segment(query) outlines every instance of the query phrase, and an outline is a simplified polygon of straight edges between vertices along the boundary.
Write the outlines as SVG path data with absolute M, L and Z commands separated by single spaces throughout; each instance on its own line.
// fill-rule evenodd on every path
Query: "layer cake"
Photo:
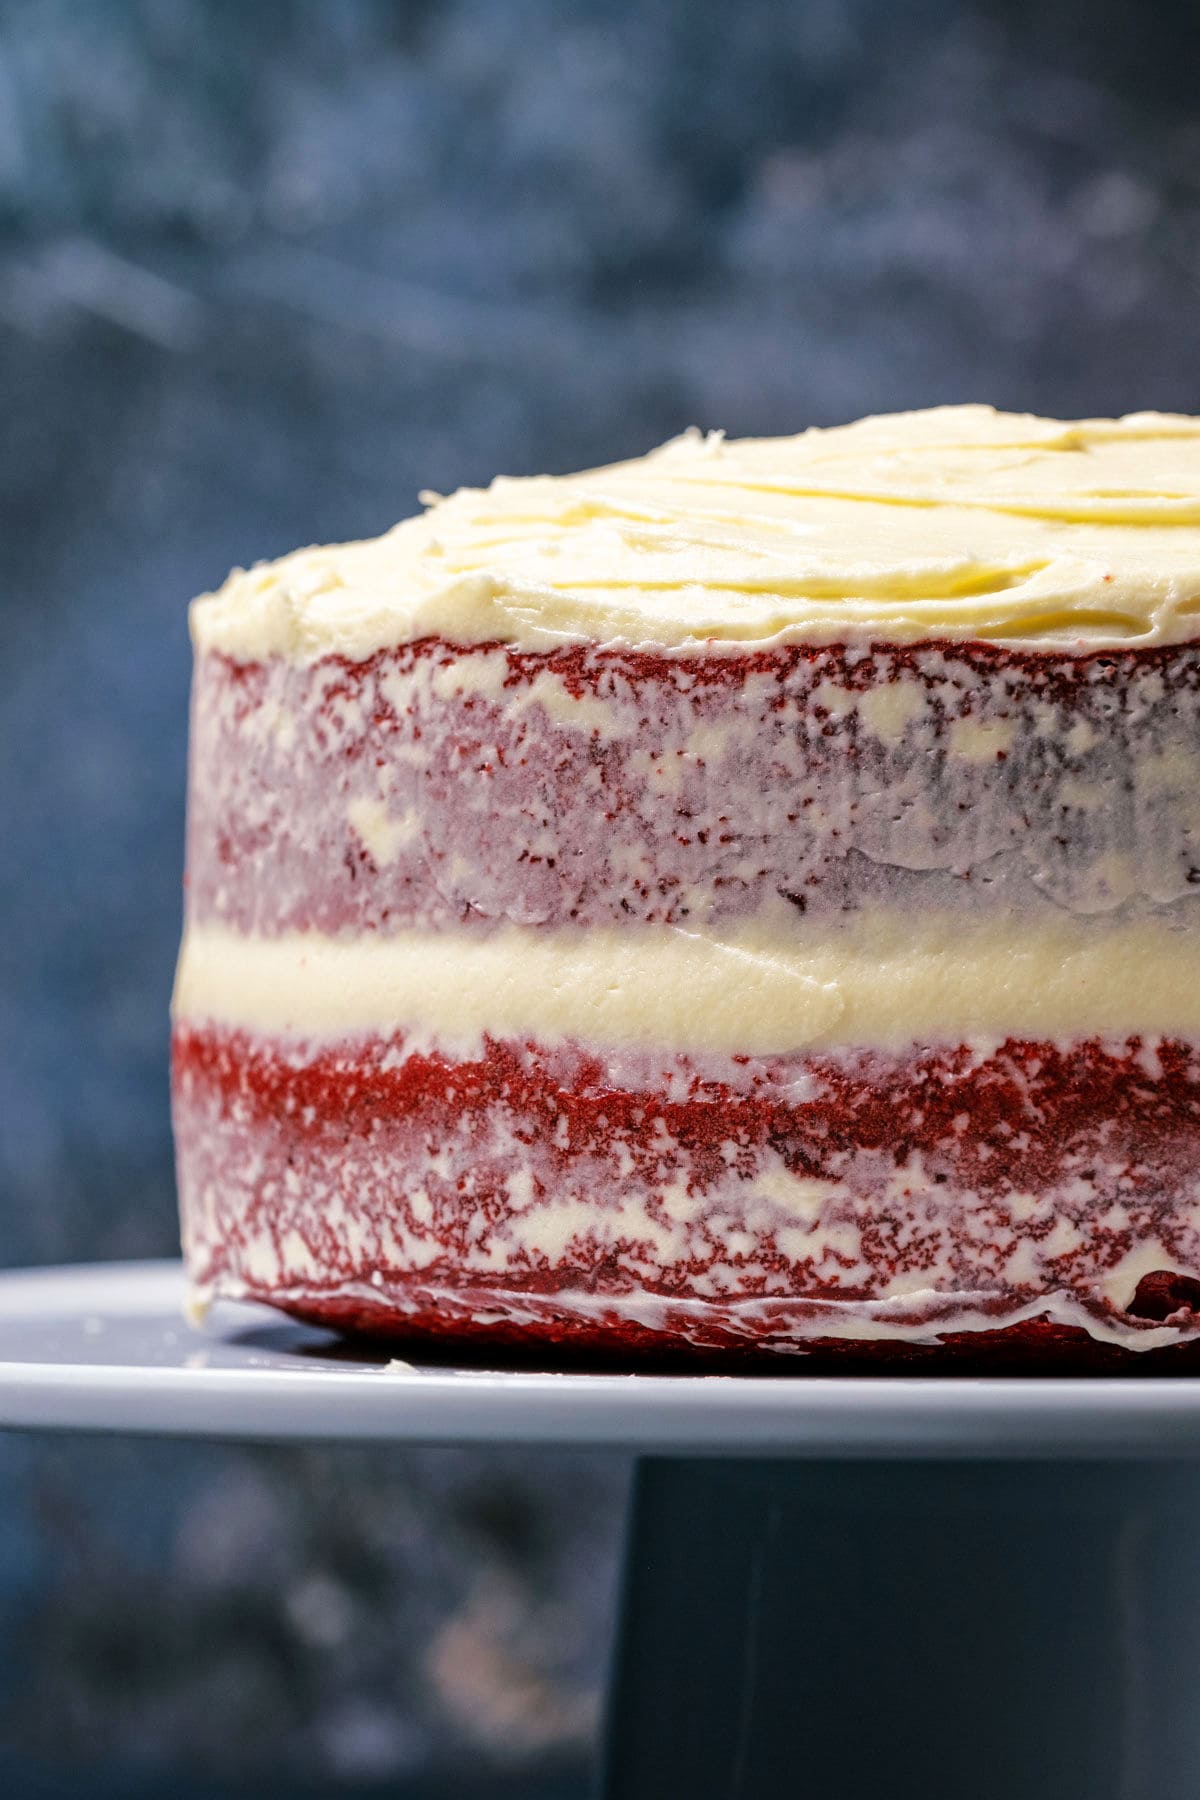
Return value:
M 787 439 L 732 442 L 691 433 L 636 461 L 568 478 L 504 479 L 439 500 L 377 541 L 304 551 L 232 578 L 196 604 L 185 930 L 174 1003 L 173 1094 L 185 1249 L 197 1298 L 252 1297 L 342 1328 L 649 1361 L 777 1362 L 784 1353 L 939 1366 L 1156 1367 L 1200 1338 L 1200 421 L 1160 414 L 1066 424 L 965 406 L 883 418 Z

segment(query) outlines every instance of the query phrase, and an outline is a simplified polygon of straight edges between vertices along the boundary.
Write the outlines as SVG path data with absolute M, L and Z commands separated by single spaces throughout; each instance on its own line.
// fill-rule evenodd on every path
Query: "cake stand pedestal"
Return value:
M 282 1439 L 602 1446 L 636 1452 L 638 1464 L 602 1776 L 604 1800 L 860 1800 L 1139 1800 L 1200 1792 L 1200 1470 L 1200 1380 L 1172 1379 L 765 1378 L 564 1374 L 366 1359 L 258 1307 L 221 1308 L 202 1332 L 181 1322 L 182 1274 L 173 1263 L 16 1272 L 0 1276 L 0 1426 Z
M 626 1574 L 626 1601 L 610 1704 L 605 1800 L 794 1795 L 814 1800 L 1135 1800 L 1200 1793 L 1200 1477 L 1186 1466 L 1057 1462 L 904 1462 L 898 1458 L 866 1462 L 648 1460 L 639 1467 Z

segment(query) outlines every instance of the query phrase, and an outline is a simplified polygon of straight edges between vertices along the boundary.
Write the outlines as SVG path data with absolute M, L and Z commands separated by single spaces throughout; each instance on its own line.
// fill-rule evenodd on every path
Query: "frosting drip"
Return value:
M 499 478 L 486 489 L 427 498 L 427 512 L 370 542 L 304 550 L 231 579 L 192 609 L 196 644 L 249 661 L 276 654 L 303 661 L 334 653 L 360 661 L 386 646 L 435 635 L 463 644 L 496 641 L 535 651 L 569 643 L 650 645 L 684 651 L 708 646 L 950 639 L 1078 650 L 1188 641 L 1200 633 L 1200 420 L 1150 413 L 1073 424 L 961 405 L 885 417 L 781 439 L 732 441 L 690 432 L 640 459 L 569 477 Z

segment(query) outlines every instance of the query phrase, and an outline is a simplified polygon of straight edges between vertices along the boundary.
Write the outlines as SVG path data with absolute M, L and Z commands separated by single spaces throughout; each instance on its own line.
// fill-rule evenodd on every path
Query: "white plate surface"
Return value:
M 201 1331 L 183 1320 L 183 1273 L 176 1262 L 80 1266 L 0 1273 L 0 1426 L 263 1438 L 601 1446 L 676 1454 L 930 1457 L 1200 1456 L 1200 1379 L 946 1379 L 615 1375 L 402 1364 L 362 1356 L 327 1332 L 301 1327 L 260 1306 L 220 1306 Z

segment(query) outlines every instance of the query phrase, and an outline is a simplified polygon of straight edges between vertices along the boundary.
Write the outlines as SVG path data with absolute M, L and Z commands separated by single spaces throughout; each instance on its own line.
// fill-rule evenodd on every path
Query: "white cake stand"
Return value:
M 626 1562 L 624 1612 L 612 1683 L 604 1792 L 613 1800 L 752 1800 L 780 1794 L 838 1800 L 885 1794 L 894 1800 L 1127 1800 L 1200 1792 L 1200 1474 L 1200 1380 L 740 1377 L 583 1374 L 388 1360 L 255 1307 L 219 1308 L 202 1331 L 182 1319 L 183 1274 L 172 1262 L 54 1269 L 0 1274 L 0 1426 L 280 1439 L 597 1446 L 634 1450 L 640 1458 Z

